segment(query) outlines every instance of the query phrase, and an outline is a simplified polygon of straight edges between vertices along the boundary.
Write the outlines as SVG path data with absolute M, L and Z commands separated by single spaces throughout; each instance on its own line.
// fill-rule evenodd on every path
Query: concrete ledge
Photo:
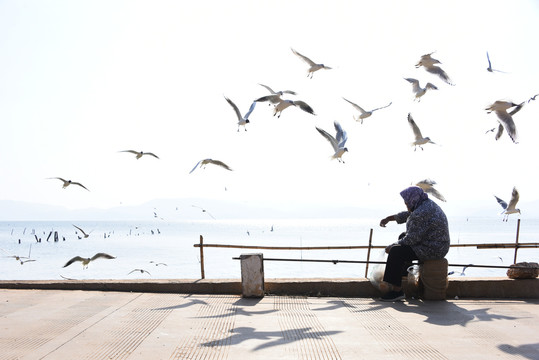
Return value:
M 29 289 L 62 290 L 105 291 L 138 292 L 169 293 L 204 294 L 223 294 L 242 295 L 241 281 L 237 279 L 189 280 L 136 280 L 68 280 L 0 281 L 0 289 Z M 267 294 L 279 295 L 302 296 L 362 297 L 377 297 L 382 294 L 366 279 L 359 279 L 265 279 L 265 290 Z M 491 278 L 482 278 L 450 279 L 447 291 L 447 298 L 510 298 L 522 298 L 539 299 L 539 279 L 525 279 Z

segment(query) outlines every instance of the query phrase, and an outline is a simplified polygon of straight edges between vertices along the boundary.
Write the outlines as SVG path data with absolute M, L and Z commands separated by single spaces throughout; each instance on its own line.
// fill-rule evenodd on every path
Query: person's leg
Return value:
M 417 256 L 410 246 L 406 245 L 397 245 L 392 247 L 388 255 L 388 258 L 386 264 L 383 281 L 387 282 L 393 286 L 393 290 L 397 291 L 401 291 L 402 277 L 404 275 L 406 275 L 406 270 L 412 260 L 416 260 L 419 258 Z

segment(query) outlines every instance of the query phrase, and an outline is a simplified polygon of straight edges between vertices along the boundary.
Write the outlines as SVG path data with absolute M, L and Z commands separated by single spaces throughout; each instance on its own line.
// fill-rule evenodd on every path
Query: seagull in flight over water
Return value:
M 146 273 L 147 273 L 151 276 L 150 272 L 146 271 L 148 270 L 140 269 L 135 269 L 131 271 L 127 274 L 129 275 L 134 272 L 140 272 L 141 274 Z
M 159 157 L 153 153 L 149 152 L 138 151 L 132 150 L 124 150 L 118 152 L 127 152 L 135 154 L 137 160 L 141 158 L 142 156 L 147 155 L 152 156 L 158 159 L 159 159 Z
M 409 112 L 408 117 L 408 122 L 410 126 L 411 127 L 415 137 L 415 140 L 411 145 L 415 146 L 414 149 L 415 152 L 418 145 L 423 151 L 423 149 L 422 145 L 429 143 L 436 144 L 432 141 L 431 141 L 429 137 L 423 137 L 419 128 L 413 119 L 410 112 Z
M 516 114 L 524 105 L 524 101 L 520 104 L 516 104 L 509 101 L 504 101 L 498 100 L 485 109 L 490 114 L 493 110 L 497 117 L 499 124 L 498 131 L 495 138 L 497 140 L 502 136 L 504 128 L 506 130 L 509 136 L 514 143 L 518 143 L 518 136 L 517 131 L 512 115 Z M 508 113 L 507 110 L 513 107 L 516 107 L 512 111 Z
M 425 85 L 425 88 L 421 88 L 417 79 L 411 78 L 405 78 L 405 81 L 406 80 L 412 84 L 412 89 L 415 95 L 415 99 L 413 100 L 417 100 L 419 102 L 421 97 L 428 91 L 426 90 L 439 90 L 436 86 L 429 82 Z
M 82 233 L 84 238 L 88 238 L 90 233 L 92 232 L 88 233 L 88 234 L 84 232 L 84 230 L 79 227 L 75 225 L 72 225 L 76 228 Z
M 67 262 L 63 267 L 66 267 L 77 261 L 81 262 L 83 266 L 83 269 L 88 268 L 88 266 L 90 262 L 100 258 L 109 259 L 115 259 L 116 257 L 110 255 L 105 253 L 98 253 L 93 256 L 94 257 L 88 258 L 83 258 L 79 256 L 74 257 Z
M 440 61 L 431 57 L 432 53 L 423 55 L 415 66 L 418 68 L 422 66 L 424 67 L 426 71 L 435 75 L 436 75 L 445 82 L 450 85 L 454 85 L 449 77 L 445 71 L 435 64 L 441 64 Z
M 249 119 L 248 119 L 254 109 L 256 105 L 256 101 L 253 101 L 247 113 L 242 117 L 240 112 L 238 108 L 233 101 L 228 98 L 225 96 L 226 101 L 229 103 L 234 110 L 237 116 L 238 120 L 238 127 L 237 131 L 239 132 L 241 126 L 243 126 L 245 131 L 247 131 L 246 126 L 246 124 L 250 122 Z
M 354 117 L 355 120 L 361 123 L 363 123 L 363 119 L 370 117 L 374 111 L 382 109 L 389 107 L 392 103 L 392 102 L 385 106 L 381 107 L 368 111 L 366 111 L 358 105 L 350 101 L 343 97 L 343 99 L 352 105 L 356 110 L 360 111 L 361 114 L 356 118 Z
M 316 129 L 325 139 L 329 141 L 334 150 L 334 154 L 332 155 L 332 159 L 336 159 L 340 162 L 345 163 L 342 159 L 343 154 L 349 150 L 345 146 L 347 139 L 347 133 L 342 128 L 340 124 L 335 120 L 334 125 L 336 132 L 336 137 L 334 137 L 330 134 L 324 130 L 316 127 Z
M 504 209 L 501 214 L 504 214 L 504 217 L 502 221 L 508 221 L 508 215 L 516 213 L 521 214 L 521 210 L 516 208 L 516 205 L 519 200 L 519 193 L 515 186 L 512 191 L 511 199 L 510 200 L 508 205 L 504 200 L 503 200 L 496 196 L 495 197 L 497 201 L 502 207 Z
M 77 185 L 89 191 L 85 186 L 78 182 L 74 182 L 71 180 L 66 180 L 62 178 L 58 177 L 54 177 L 52 178 L 47 178 L 50 179 L 58 179 L 62 181 L 63 183 L 63 184 L 62 188 L 66 188 L 70 185 Z
M 488 65 L 487 71 L 492 72 L 496 71 L 499 72 L 504 73 L 503 71 L 497 70 L 492 68 L 491 62 L 488 51 L 486 52 L 488 63 L 489 67 Z
M 293 49 L 291 49 L 293 53 L 299 57 L 307 63 L 310 67 L 309 66 L 307 77 L 311 76 L 309 77 L 312 79 L 314 72 L 319 70 L 322 69 L 332 69 L 332 68 L 320 63 L 320 64 L 313 62 L 312 60 L 305 56 L 299 53 Z
M 436 189 L 433 186 L 437 184 L 434 180 L 428 179 L 424 179 L 424 180 L 417 182 L 415 185 L 423 189 L 426 193 L 431 194 L 438 199 L 444 202 L 446 202 L 446 200 L 444 196 Z
M 232 170 L 228 165 L 223 162 L 218 160 L 214 160 L 210 158 L 205 158 L 207 159 L 200 160 L 189 173 L 190 174 L 200 165 L 201 168 L 205 168 L 207 164 L 213 164 L 222 167 L 227 170 L 232 171 Z

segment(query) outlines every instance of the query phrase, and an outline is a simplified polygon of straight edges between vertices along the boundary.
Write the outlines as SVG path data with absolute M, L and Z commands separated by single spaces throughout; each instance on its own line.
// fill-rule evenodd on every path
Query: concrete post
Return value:
M 259 253 L 257 254 L 243 254 L 240 256 L 241 266 L 242 288 L 242 297 L 264 297 L 264 281 L 263 258 L 263 254 Z

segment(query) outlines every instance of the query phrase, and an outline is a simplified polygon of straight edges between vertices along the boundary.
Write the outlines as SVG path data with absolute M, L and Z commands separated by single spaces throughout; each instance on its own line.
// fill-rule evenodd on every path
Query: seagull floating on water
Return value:
M 441 64 L 440 61 L 431 57 L 432 53 L 423 55 L 416 65 L 415 64 L 416 68 L 423 66 L 427 72 L 437 75 L 442 80 L 450 85 L 454 85 L 449 77 L 445 71 L 435 64 Z
M 81 262 L 83 266 L 83 269 L 88 268 L 88 266 L 90 262 L 100 258 L 109 259 L 115 259 L 116 257 L 110 255 L 105 253 L 98 253 L 93 256 L 93 257 L 89 258 L 85 258 L 78 256 L 74 257 L 67 262 L 63 267 L 66 267 L 77 261 Z
M 345 146 L 347 139 L 347 133 L 342 128 L 340 124 L 335 120 L 334 125 L 336 132 L 336 137 L 334 137 L 330 134 L 324 130 L 317 127 L 316 126 L 316 130 L 325 138 L 329 141 L 334 150 L 334 154 L 332 155 L 332 159 L 336 159 L 340 162 L 345 163 L 342 159 L 343 154 L 349 150 Z
M 319 70 L 322 69 L 332 69 L 332 68 L 320 63 L 320 64 L 313 62 L 312 60 L 305 56 L 299 53 L 293 49 L 291 49 L 293 53 L 299 57 L 307 63 L 310 67 L 309 66 L 307 77 L 311 76 L 309 77 L 312 79 L 314 72 Z
M 506 130 L 509 136 L 514 143 L 518 143 L 518 138 L 517 131 L 512 115 L 516 114 L 523 107 L 524 103 L 518 104 L 508 101 L 504 101 L 498 100 L 485 109 L 489 113 L 494 111 L 500 124 L 498 128 L 498 132 L 496 135 L 496 141 L 500 138 L 503 133 L 504 128 Z M 516 107 L 512 111 L 508 113 L 507 110 L 513 107 Z
M 214 160 L 210 158 L 205 158 L 207 159 L 200 160 L 189 173 L 190 174 L 200 165 L 201 168 L 205 168 L 207 164 L 213 164 L 222 167 L 227 170 L 232 171 L 232 170 L 228 165 L 223 162 L 218 160 Z
M 504 200 L 503 200 L 496 196 L 495 197 L 497 201 L 502 207 L 504 209 L 501 214 L 504 214 L 504 217 L 502 221 L 508 221 L 508 215 L 516 213 L 521 214 L 521 210 L 516 208 L 516 205 L 519 200 L 519 193 L 515 186 L 512 191 L 511 199 L 510 200 L 508 205 Z
M 417 79 L 411 78 L 405 78 L 405 81 L 406 80 L 412 84 L 412 89 L 415 95 L 415 99 L 419 102 L 421 97 L 428 91 L 426 90 L 439 90 L 436 86 L 429 82 L 426 84 L 424 88 L 421 88 Z
M 238 127 L 237 131 L 239 132 L 240 131 L 240 127 L 243 126 L 245 131 L 247 131 L 246 127 L 245 125 L 250 122 L 249 119 L 248 119 L 254 109 L 256 105 L 256 101 L 253 101 L 247 113 L 242 117 L 240 112 L 238 108 L 233 101 L 228 98 L 225 96 L 226 101 L 231 105 L 235 112 L 237 116 L 238 120 Z
M 58 179 L 62 181 L 63 182 L 63 186 L 62 186 L 64 189 L 68 187 L 70 185 L 77 185 L 89 191 L 85 186 L 78 182 L 74 182 L 71 180 L 66 180 L 62 178 L 58 177 L 55 177 L 51 178 L 47 178 L 50 179 Z
M 424 179 L 424 180 L 417 182 L 416 185 L 417 186 L 423 189 L 425 193 L 431 194 L 438 199 L 444 202 L 446 202 L 446 200 L 444 196 L 436 189 L 435 190 L 434 185 L 438 184 L 433 180 L 429 179 Z
M 389 107 L 392 103 L 392 102 L 385 106 L 381 107 L 368 111 L 366 111 L 358 105 L 343 97 L 343 99 L 352 105 L 356 110 L 360 111 L 360 115 L 356 118 L 355 116 L 354 118 L 355 120 L 361 123 L 363 123 L 363 119 L 370 117 L 374 111 L 382 109 Z
M 147 155 L 152 156 L 158 159 L 159 159 L 159 157 L 153 153 L 149 152 L 138 151 L 132 150 L 124 150 L 118 152 L 128 152 L 136 155 L 136 158 L 137 160 L 141 158 L 142 156 Z
M 415 141 L 410 145 L 414 145 L 414 152 L 418 146 L 423 150 L 422 144 L 423 145 L 429 143 L 436 144 L 432 141 L 431 141 L 429 137 L 423 137 L 419 128 L 413 119 L 410 113 L 408 115 L 408 122 L 410 126 L 411 127 L 415 137 Z

